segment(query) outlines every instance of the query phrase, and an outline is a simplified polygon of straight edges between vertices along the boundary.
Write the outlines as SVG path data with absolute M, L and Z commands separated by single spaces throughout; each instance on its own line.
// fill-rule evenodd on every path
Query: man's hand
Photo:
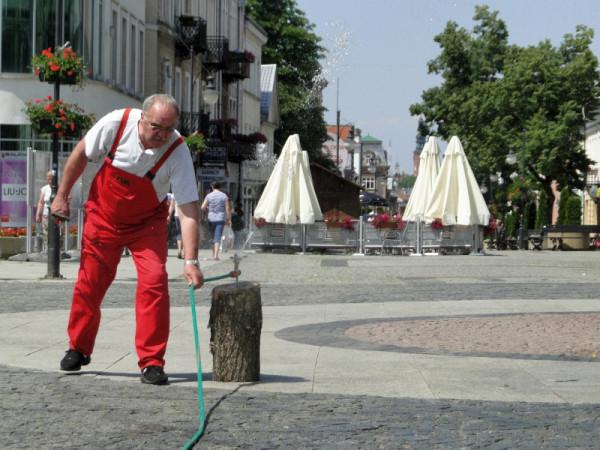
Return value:
M 203 285 L 204 277 L 202 272 L 197 265 L 189 265 L 185 264 L 184 267 L 184 277 L 188 285 L 193 285 L 195 289 L 199 288 Z
M 61 196 L 57 195 L 52 202 L 50 210 L 52 215 L 61 218 L 67 217 L 66 218 L 70 217 L 69 201 Z

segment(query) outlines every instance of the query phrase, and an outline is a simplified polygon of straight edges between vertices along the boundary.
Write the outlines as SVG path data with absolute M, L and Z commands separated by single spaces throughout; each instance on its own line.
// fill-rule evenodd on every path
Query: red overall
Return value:
M 131 110 L 126 109 L 111 149 L 102 166 L 92 183 L 85 209 L 86 215 L 83 235 L 80 268 L 74 290 L 68 329 L 70 348 L 86 355 L 92 354 L 101 316 L 100 306 L 105 294 L 113 279 L 124 247 L 129 248 L 136 266 L 138 281 L 136 295 L 136 322 L 135 343 L 138 356 L 138 364 L 141 369 L 151 365 L 163 367 L 169 331 L 169 306 L 168 279 L 165 267 L 167 254 L 167 204 L 158 200 L 152 181 L 156 173 L 170 155 L 183 141 L 181 137 L 172 144 L 152 169 L 142 178 L 111 165 Z

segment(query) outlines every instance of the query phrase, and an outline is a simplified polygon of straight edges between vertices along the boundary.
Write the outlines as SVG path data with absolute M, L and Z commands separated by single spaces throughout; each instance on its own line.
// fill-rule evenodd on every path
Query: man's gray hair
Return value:
M 176 111 L 178 116 L 180 115 L 180 110 L 179 106 L 177 102 L 171 95 L 167 94 L 153 94 L 145 99 L 142 106 L 142 110 L 145 112 L 149 111 L 156 103 L 158 103 L 172 107 Z

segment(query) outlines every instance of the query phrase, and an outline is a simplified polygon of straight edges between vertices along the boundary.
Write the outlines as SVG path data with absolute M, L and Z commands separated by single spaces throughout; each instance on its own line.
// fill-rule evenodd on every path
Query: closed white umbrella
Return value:
M 431 198 L 440 167 L 439 156 L 440 150 L 436 138 L 432 136 L 430 136 L 420 155 L 420 162 L 417 177 L 406 207 L 403 216 L 404 221 L 415 221 L 423 219 L 425 212 Z
M 295 134 L 289 137 L 286 142 L 254 212 L 254 218 L 262 218 L 267 222 L 273 223 L 292 224 L 300 223 L 304 224 L 313 223 L 317 220 L 322 220 L 322 215 L 312 181 L 307 154 L 301 150 L 299 135 Z
M 436 181 L 430 202 L 425 212 L 425 220 L 440 218 L 444 225 L 477 225 L 488 226 L 490 214 L 484 199 L 458 137 L 453 135 L 446 150 L 439 174 Z
M 30 121 L 24 111 L 25 103 L 16 95 L 12 92 L 8 91 L 0 90 L 0 105 L 3 105 L 0 109 L 0 124 L 5 125 L 29 125 Z

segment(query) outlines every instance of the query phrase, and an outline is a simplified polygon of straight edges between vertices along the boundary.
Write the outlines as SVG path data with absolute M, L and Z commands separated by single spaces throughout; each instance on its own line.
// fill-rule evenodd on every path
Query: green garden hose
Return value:
M 193 448 L 200 439 L 204 433 L 206 425 L 206 418 L 203 395 L 202 380 L 202 370 L 200 352 L 199 337 L 196 312 L 195 291 L 194 287 L 190 285 L 189 292 L 190 303 L 192 314 L 192 321 L 194 337 L 197 369 L 197 388 L 199 412 L 199 427 L 193 436 L 184 444 L 183 449 L 186 450 Z M 204 278 L 204 283 L 232 277 L 237 280 L 241 272 L 239 270 L 235 270 L 224 275 Z

